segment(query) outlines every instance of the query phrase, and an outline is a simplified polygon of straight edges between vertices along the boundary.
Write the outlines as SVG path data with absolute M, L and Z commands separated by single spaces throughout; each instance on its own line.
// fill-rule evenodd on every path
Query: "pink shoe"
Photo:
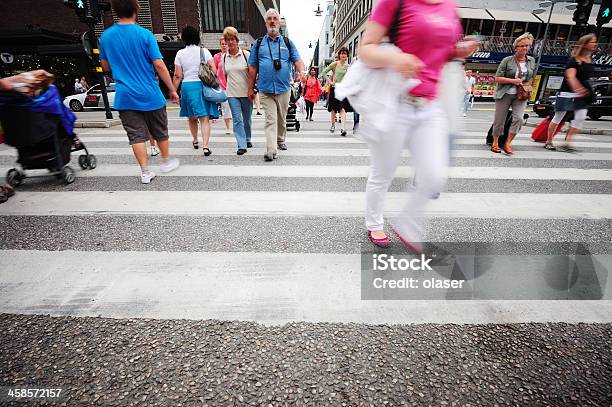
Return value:
M 387 248 L 391 246 L 391 243 L 390 239 L 386 236 L 384 238 L 378 239 L 373 237 L 372 235 L 372 231 L 368 230 L 368 236 L 371 242 L 375 245 L 382 248 Z
M 419 255 L 424 253 L 423 247 L 420 243 L 412 242 L 401 236 L 398 231 L 394 228 L 392 227 L 393 232 L 398 238 L 405 247 L 406 249 L 415 254 Z

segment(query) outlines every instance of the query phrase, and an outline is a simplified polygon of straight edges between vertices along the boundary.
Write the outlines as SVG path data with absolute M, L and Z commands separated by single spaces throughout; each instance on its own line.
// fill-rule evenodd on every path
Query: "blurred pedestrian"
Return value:
M 174 86 L 181 89 L 180 117 L 187 117 L 194 150 L 199 148 L 198 137 L 198 123 L 200 124 L 203 143 L 203 155 L 208 157 L 212 153 L 209 147 L 211 128 L 210 119 L 217 119 L 219 114 L 217 104 L 206 100 L 203 96 L 203 84 L 199 77 L 199 70 L 201 61 L 215 69 L 213 58 L 208 49 L 199 46 L 200 42 L 200 35 L 198 30 L 191 26 L 184 26 L 180 36 L 187 46 L 177 52 L 175 59 Z
M 172 102 L 178 105 L 179 99 L 154 36 L 150 31 L 138 25 L 136 21 L 139 5 L 138 0 L 111 0 L 111 5 L 119 20 L 116 24 L 105 30 L 100 39 L 100 59 L 103 70 L 108 72 L 112 71 L 116 84 L 114 107 L 119 113 L 123 126 L 126 131 L 133 153 L 141 168 L 141 183 L 148 184 L 156 175 L 149 170 L 146 144 L 149 132 L 156 140 L 162 156 L 162 162 L 160 169 L 162 173 L 170 172 L 179 166 L 179 160 L 169 158 L 168 124 L 165 99 L 155 78 L 155 71 L 167 87 Z
M 83 91 L 86 92 L 91 88 L 86 80 L 85 76 L 82 76 L 80 80 L 80 83 L 83 88 Z
M 306 106 L 306 121 L 313 121 L 314 106 L 317 102 L 320 96 L 323 91 L 321 84 L 318 78 L 317 71 L 315 67 L 311 67 L 308 74 L 302 81 L 302 91 L 304 98 Z
M 265 115 L 266 154 L 264 156 L 264 161 L 271 161 L 277 157 L 277 149 L 288 150 L 285 142 L 287 130 L 286 125 L 286 116 L 288 108 L 290 95 L 290 64 L 294 64 L 295 71 L 301 73 L 304 67 L 296 46 L 290 39 L 280 35 L 280 17 L 278 11 L 270 8 L 265 15 L 267 34 L 256 41 L 252 48 L 249 60 L 249 91 L 248 96 L 252 101 L 255 97 L 255 80 L 258 76 L 257 85 Z
M 74 93 L 77 94 L 84 93 L 84 88 L 79 79 L 80 78 L 75 78 L 74 89 Z
M 247 149 L 253 146 L 251 142 L 251 120 L 253 105 L 252 101 L 248 98 L 248 78 L 249 70 L 248 59 L 250 56 L 250 52 L 239 48 L 239 34 L 236 28 L 230 26 L 224 29 L 223 34 L 228 50 L 223 56 L 220 62 L 227 79 L 227 88 L 226 92 L 232 116 L 234 135 L 238 143 L 237 155 L 242 155 L 247 152 Z
M 464 102 L 463 109 L 463 113 L 464 117 L 467 116 L 467 112 L 469 111 L 471 99 L 473 98 L 474 87 L 476 82 L 476 78 L 472 74 L 472 70 L 466 70 L 465 75 L 464 83 L 465 87 L 465 94 L 463 104 Z
M 533 36 L 528 32 L 515 39 L 513 45 L 515 53 L 503 59 L 498 67 L 495 79 L 498 85 L 495 96 L 495 114 L 493 126 L 493 140 L 491 151 L 499 154 L 502 150 L 507 154 L 513 154 L 511 143 L 522 127 L 524 112 L 530 96 L 525 92 L 525 88 L 531 88 L 530 84 L 535 75 L 535 59 L 527 54 L 533 42 Z M 500 150 L 499 143 L 499 137 L 504 131 L 504 124 L 510 107 L 512 107 L 512 123 L 504 146 Z
M 352 109 L 347 99 L 341 101 L 335 98 L 335 86 L 342 81 L 349 67 L 348 59 L 349 53 L 348 48 L 343 47 L 338 50 L 337 54 L 338 60 L 332 63 L 323 70 L 322 75 L 326 75 L 329 71 L 333 72 L 333 75 L 330 80 L 330 84 L 328 110 L 331 114 L 331 125 L 330 132 L 335 133 L 336 114 L 340 113 L 340 118 L 341 136 L 346 136 L 347 132 L 345 131 L 346 115 L 347 112 L 352 112 Z
M 594 100 L 593 90 L 590 79 L 594 73 L 591 55 L 598 47 L 596 34 L 588 34 L 581 37 L 577 42 L 566 65 L 563 82 L 555 101 L 555 114 L 548 128 L 548 136 L 544 147 L 548 150 L 556 150 L 552 142 L 558 127 L 567 113 L 573 111 L 574 115 L 564 143 L 558 149 L 569 152 L 576 151 L 571 143 L 574 136 L 582 127 L 587 115 L 588 107 Z
M 226 75 L 223 71 L 223 67 L 220 63 L 221 58 L 227 53 L 228 47 L 226 42 L 223 36 L 219 40 L 221 52 L 216 53 L 213 58 L 214 64 L 216 68 L 218 80 L 220 87 L 225 91 L 227 87 L 227 82 Z M 225 102 L 220 103 L 221 109 L 221 114 L 225 124 L 226 130 L 226 134 L 231 134 L 231 130 L 230 123 L 232 120 L 232 113 L 228 101 L 223 101 Z
M 394 0 L 380 0 L 374 8 L 362 39 L 359 50 L 360 61 L 373 68 L 392 68 L 407 78 L 414 77 L 420 81 L 401 100 L 395 121 L 387 133 L 378 135 L 375 141 L 368 141 L 371 165 L 366 191 L 366 224 L 370 241 L 379 247 L 389 247 L 390 240 L 384 231 L 383 204 L 385 195 L 392 181 L 405 146 L 409 148 L 419 181 L 394 223 L 393 230 L 405 246 L 411 251 L 422 252 L 422 246 L 417 242 L 422 242 L 424 231 L 424 209 L 429 199 L 443 188 L 446 178 L 449 159 L 449 140 L 447 119 L 443 111 L 436 101 L 440 74 L 444 65 L 453 58 L 465 58 L 478 48 L 478 44 L 472 41 L 457 44 L 462 31 L 454 0 L 424 0 L 413 2 Z M 394 34 L 393 42 L 401 50 L 399 54 L 392 49 L 380 46 L 391 27 Z

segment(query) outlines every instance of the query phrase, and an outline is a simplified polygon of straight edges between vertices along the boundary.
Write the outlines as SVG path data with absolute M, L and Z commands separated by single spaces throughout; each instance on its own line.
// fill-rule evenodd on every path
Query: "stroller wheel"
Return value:
M 62 177 L 64 181 L 66 184 L 70 184 L 74 182 L 75 178 L 75 176 L 74 172 L 71 167 L 67 166 L 62 169 Z
M 12 187 L 16 187 L 22 184 L 22 180 L 25 178 L 25 174 L 24 174 L 20 171 L 17 169 L 13 168 L 8 171 L 6 177 L 7 183 Z
M 88 168 L 87 156 L 85 155 L 80 155 L 78 159 L 78 163 L 81 168 L 82 169 L 84 170 Z
M 97 166 L 97 159 L 95 155 L 91 154 L 89 154 L 87 158 L 87 163 L 89 167 L 89 169 L 95 169 Z

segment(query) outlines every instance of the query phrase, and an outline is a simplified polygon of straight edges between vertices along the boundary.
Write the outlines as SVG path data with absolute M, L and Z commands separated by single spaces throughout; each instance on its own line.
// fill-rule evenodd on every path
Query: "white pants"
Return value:
M 415 242 L 422 242 L 424 237 L 424 222 L 423 215 L 425 207 L 430 197 L 440 192 L 445 187 L 449 162 L 449 139 L 446 118 L 435 101 L 422 108 L 418 108 L 406 103 L 401 104 L 396 121 L 389 132 L 381 137 L 380 141 L 369 143 L 371 166 L 366 188 L 366 227 L 370 230 L 382 230 L 384 225 L 383 211 L 385 195 L 392 181 L 404 147 L 409 149 L 418 179 L 416 186 L 407 196 L 407 200 L 398 218 L 393 221 L 393 225 L 402 236 Z
M 586 119 L 588 109 L 580 109 L 574 111 L 574 118 L 571 122 L 571 127 L 577 129 L 582 129 L 583 124 Z M 556 124 L 560 124 L 563 119 L 568 112 L 566 111 L 559 111 L 555 113 L 552 122 Z

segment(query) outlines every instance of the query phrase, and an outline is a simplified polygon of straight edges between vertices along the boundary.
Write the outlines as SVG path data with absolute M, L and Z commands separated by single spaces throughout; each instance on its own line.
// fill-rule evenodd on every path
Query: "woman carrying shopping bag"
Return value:
M 175 88 L 181 87 L 180 117 L 187 117 L 192 138 L 193 149 L 198 149 L 198 122 L 200 123 L 203 142 L 203 152 L 206 157 L 212 153 L 208 147 L 211 131 L 210 120 L 218 118 L 218 108 L 216 103 L 204 99 L 203 94 L 204 85 L 199 77 L 200 63 L 206 63 L 215 71 L 213 58 L 208 49 L 199 47 L 200 37 L 198 30 L 191 26 L 187 26 L 182 30 L 181 37 L 187 46 L 178 51 L 175 60 L 174 84 Z
M 457 43 L 462 31 L 454 0 L 420 0 L 416 1 L 380 0 L 374 8 L 363 37 L 359 51 L 359 60 L 372 68 L 391 67 L 405 78 L 416 78 L 421 82 L 402 97 L 395 121 L 387 133 L 380 135 L 377 141 L 368 143 L 371 163 L 369 176 L 366 188 L 366 225 L 370 242 L 381 247 L 388 247 L 391 243 L 384 230 L 383 206 L 386 194 L 401 158 L 403 147 L 409 148 L 419 181 L 393 224 L 393 231 L 409 251 L 421 252 L 424 235 L 424 209 L 431 196 L 441 191 L 445 183 L 449 161 L 449 140 L 447 118 L 436 101 L 440 74 L 444 65 L 454 58 L 465 58 L 477 49 L 478 43 L 472 41 Z M 381 45 L 392 28 L 393 43 L 401 50 L 399 54 Z

